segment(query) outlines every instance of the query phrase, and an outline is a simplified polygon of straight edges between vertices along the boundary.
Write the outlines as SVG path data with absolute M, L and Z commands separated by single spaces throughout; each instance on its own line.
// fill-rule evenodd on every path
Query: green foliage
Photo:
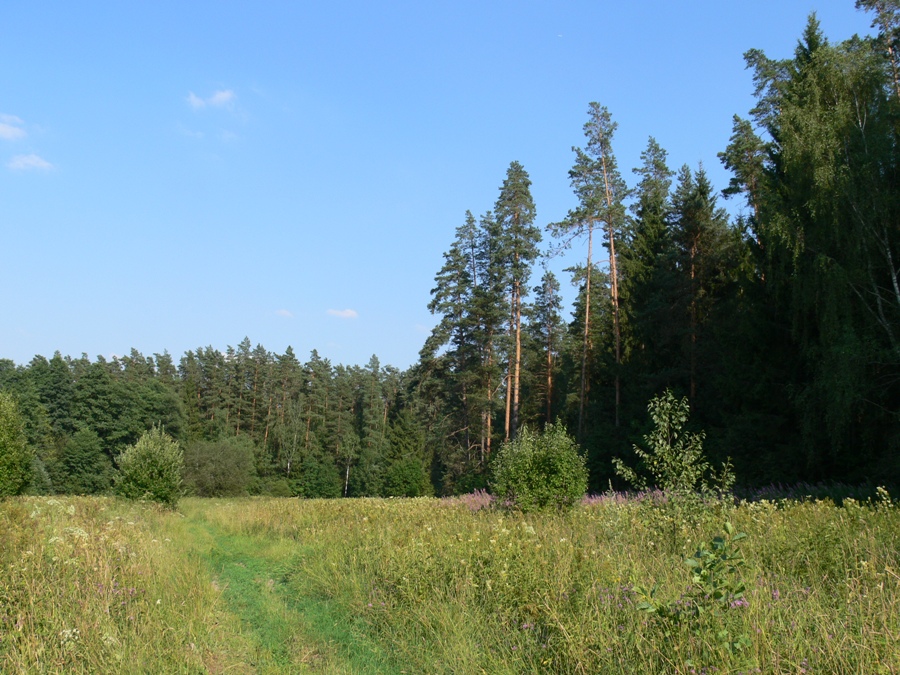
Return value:
M 33 453 L 27 444 L 23 422 L 18 410 L 16 402 L 10 394 L 0 391 L 0 498 L 21 493 L 27 488 L 31 478 Z
M 265 478 L 257 480 L 252 486 L 251 493 L 255 495 L 286 498 L 295 496 L 290 480 L 283 477 L 270 476 Z
M 421 461 L 413 457 L 403 457 L 392 462 L 386 469 L 384 479 L 384 496 L 405 497 L 431 496 L 433 490 L 427 472 Z
M 77 431 L 69 438 L 52 467 L 51 475 L 57 491 L 69 494 L 97 494 L 109 490 L 113 482 L 114 469 L 109 456 L 104 452 L 102 439 L 91 429 L 85 428 Z
M 732 656 L 750 648 L 752 644 L 747 633 L 734 634 L 729 621 L 730 615 L 747 607 L 748 603 L 744 596 L 746 588 L 741 578 L 741 569 L 744 565 L 744 559 L 736 543 L 747 537 L 744 533 L 735 534 L 733 525 L 728 521 L 724 525 L 724 534 L 713 538 L 711 544 L 702 541 L 693 555 L 683 561 L 690 570 L 691 582 L 687 592 L 678 599 L 663 604 L 656 599 L 658 584 L 648 591 L 639 585 L 632 588 L 641 601 L 636 606 L 637 610 L 647 613 L 663 625 L 666 637 L 672 637 L 673 631 L 679 627 L 687 627 L 694 636 L 713 636 L 715 642 L 724 652 Z M 701 665 L 717 665 L 711 663 Z
M 51 478 L 44 462 L 36 454 L 32 460 L 32 476 L 25 493 L 31 495 L 46 495 L 53 493 L 53 486 Z
M 185 448 L 183 475 L 185 487 L 198 496 L 207 497 L 216 497 L 237 496 L 246 494 L 255 475 L 255 461 L 254 446 L 251 440 L 244 436 L 221 437 L 218 441 L 198 441 L 190 444 Z
M 409 409 L 404 409 L 391 426 L 389 437 L 390 445 L 387 458 L 388 462 L 384 472 L 383 496 L 406 497 L 430 496 L 434 493 L 429 474 L 430 458 L 426 450 L 425 435 Z
M 704 434 L 682 431 L 690 412 L 687 397 L 677 400 L 671 390 L 667 390 L 663 395 L 652 399 L 648 407 L 655 428 L 644 437 L 648 450 L 635 445 L 634 450 L 651 476 L 653 486 L 677 495 L 698 494 L 711 496 L 716 493 L 723 494 L 730 491 L 735 480 L 729 463 L 725 464 L 717 475 L 705 457 L 702 446 Z M 649 487 L 647 478 L 626 465 L 618 458 L 614 458 L 615 472 L 638 489 L 644 490 Z
M 182 473 L 184 459 L 182 450 L 179 443 L 166 434 L 160 427 L 155 427 L 143 434 L 135 444 L 128 446 L 118 458 L 119 473 L 116 483 L 116 493 L 130 499 L 148 499 L 173 507 L 181 495 Z
M 588 476 L 584 458 L 579 454 L 577 445 L 562 425 L 548 424 L 543 433 L 537 433 L 526 427 L 522 428 L 515 440 L 505 443 L 498 452 L 493 465 L 492 491 L 500 499 L 525 512 L 549 508 L 564 508 L 573 506 L 586 493 Z
M 334 463 L 325 457 L 315 455 L 311 455 L 303 459 L 300 469 L 300 478 L 294 481 L 294 488 L 298 496 L 309 498 L 337 498 L 342 495 L 343 485 L 339 472 Z

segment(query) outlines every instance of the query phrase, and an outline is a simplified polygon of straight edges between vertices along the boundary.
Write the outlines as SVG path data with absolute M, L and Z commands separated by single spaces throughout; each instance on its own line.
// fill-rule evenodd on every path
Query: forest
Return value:
M 637 168 L 622 169 L 615 158 L 615 118 L 601 103 L 589 103 L 582 147 L 575 148 L 569 178 L 578 205 L 553 223 L 538 222 L 526 167 L 511 161 L 493 203 L 481 215 L 465 212 L 436 272 L 429 309 L 437 321 L 415 364 L 403 373 L 372 358 L 366 365 L 336 365 L 313 351 L 304 362 L 289 346 L 281 355 L 245 338 L 233 348 L 200 347 L 175 358 L 167 352 L 114 357 L 35 356 L 27 365 L 0 359 L 0 392 L 14 399 L 33 458 L 28 493 L 96 494 L 110 491 L 119 452 L 157 424 L 185 448 L 185 484 L 196 496 L 251 494 L 314 497 L 454 495 L 486 487 L 493 455 L 521 429 L 563 423 L 587 457 L 591 492 L 624 487 L 613 468 L 616 457 L 634 464 L 634 446 L 650 426 L 647 402 L 668 389 L 690 400 L 690 429 L 705 432 L 704 449 L 715 464 L 731 459 L 739 486 L 825 481 L 900 484 L 900 9 L 890 0 L 859 0 L 857 6 L 870 12 L 876 35 L 830 43 L 812 15 L 790 59 L 774 59 L 755 49 L 744 55 L 755 84 L 755 107 L 733 120 L 733 135 L 717 158 L 732 174 L 728 186 L 713 186 L 701 166 L 669 167 L 666 150 L 650 137 Z M 561 281 L 541 263 L 564 247 L 580 251 L 582 261 Z M 573 307 L 562 307 L 561 282 L 578 289 Z M 735 199 L 740 215 L 731 218 L 721 204 Z

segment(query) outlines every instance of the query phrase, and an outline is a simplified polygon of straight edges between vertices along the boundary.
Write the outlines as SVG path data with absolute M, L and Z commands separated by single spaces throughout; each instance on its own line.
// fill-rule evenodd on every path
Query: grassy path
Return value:
M 346 613 L 331 600 L 299 596 L 287 583 L 286 574 L 293 557 L 310 551 L 294 541 L 273 536 L 254 536 L 233 532 L 206 520 L 199 510 L 187 510 L 184 524 L 200 558 L 207 566 L 214 584 L 222 590 L 226 609 L 239 619 L 243 635 L 253 646 L 252 663 L 246 665 L 260 673 L 293 673 L 302 672 L 356 674 L 361 675 L 400 672 L 391 666 L 383 652 L 366 638 Z

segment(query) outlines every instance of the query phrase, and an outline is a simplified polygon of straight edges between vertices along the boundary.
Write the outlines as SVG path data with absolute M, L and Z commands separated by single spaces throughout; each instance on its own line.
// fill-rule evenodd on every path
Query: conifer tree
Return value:
M 511 344 L 508 359 L 505 435 L 506 441 L 514 437 L 518 426 L 522 349 L 521 339 L 522 327 L 523 299 L 527 294 L 531 268 L 539 254 L 538 245 L 541 239 L 541 231 L 534 224 L 536 213 L 530 190 L 531 180 L 520 163 L 515 161 L 510 164 L 494 209 L 494 214 L 501 236 L 500 244 L 510 302 L 509 335 Z
M 607 248 L 609 252 L 610 283 L 614 323 L 614 339 L 616 359 L 615 394 L 616 427 L 619 423 L 620 389 L 620 376 L 618 369 L 622 359 L 621 330 L 619 312 L 619 275 L 616 242 L 622 231 L 625 215 L 624 200 L 627 195 L 627 188 L 618 170 L 617 162 L 612 149 L 612 138 L 617 127 L 606 107 L 592 101 L 588 111 L 589 118 L 583 127 L 587 142 L 585 149 L 573 148 L 577 159 L 569 173 L 570 182 L 580 202 L 562 222 L 549 224 L 548 229 L 567 246 L 576 238 L 587 238 L 586 287 L 585 314 L 581 362 L 581 388 L 577 439 L 582 439 L 585 406 L 587 401 L 587 387 L 590 377 L 587 367 L 592 346 L 589 340 L 591 332 L 591 285 L 593 262 L 593 231 L 599 225 L 605 229 Z
M 561 299 L 559 282 L 551 271 L 546 269 L 539 285 L 534 288 L 535 300 L 530 309 L 528 317 L 528 330 L 537 357 L 530 365 L 536 381 L 535 389 L 540 392 L 543 405 L 539 407 L 540 401 L 535 401 L 535 412 L 542 411 L 542 420 L 544 424 L 554 422 L 553 407 L 555 391 L 554 382 L 564 330 L 561 314 Z
M 642 165 L 632 171 L 639 177 L 621 253 L 623 312 L 627 318 L 630 339 L 629 380 L 634 392 L 634 400 L 642 405 L 666 386 L 670 386 L 671 368 L 676 359 L 678 346 L 673 335 L 674 318 L 672 314 L 675 283 L 675 256 L 670 228 L 671 206 L 670 192 L 673 173 L 666 164 L 667 152 L 651 137 L 641 155 Z

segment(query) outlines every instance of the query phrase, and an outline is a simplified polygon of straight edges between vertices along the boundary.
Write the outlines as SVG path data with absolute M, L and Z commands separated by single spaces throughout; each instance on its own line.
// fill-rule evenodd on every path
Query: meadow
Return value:
M 0 671 L 7 673 L 680 673 L 900 674 L 900 510 L 883 491 L 871 501 L 767 500 L 729 504 L 679 503 L 660 495 L 594 497 L 565 512 L 523 514 L 494 508 L 485 494 L 451 499 L 182 499 L 176 510 L 104 497 L 19 497 L 0 502 Z

